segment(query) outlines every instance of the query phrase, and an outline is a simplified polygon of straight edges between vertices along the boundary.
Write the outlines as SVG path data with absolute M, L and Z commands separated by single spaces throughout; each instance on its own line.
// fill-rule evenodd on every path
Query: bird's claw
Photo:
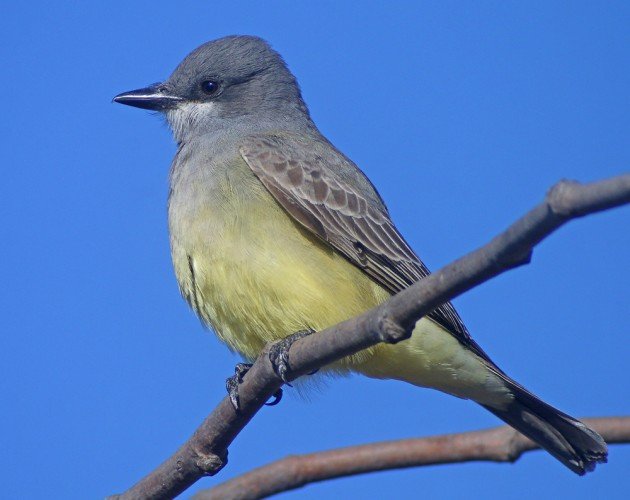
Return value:
M 288 385 L 291 386 L 288 380 L 290 376 L 289 353 L 289 349 L 294 342 L 313 333 L 314 330 L 309 329 L 300 331 L 288 336 L 272 345 L 269 351 L 269 358 L 275 373 Z M 237 363 L 235 367 L 234 375 L 226 379 L 226 388 L 231 404 L 237 413 L 240 409 L 239 386 L 243 381 L 245 375 L 253 365 L 249 363 Z M 281 387 L 273 395 L 273 399 L 264 404 L 268 406 L 275 406 L 282 400 L 283 392 Z M 316 370 L 310 374 L 316 373 Z
M 226 388 L 233 408 L 238 412 L 240 408 L 239 391 L 238 393 L 239 386 L 242 382 L 245 375 L 253 365 L 250 363 L 237 363 L 235 367 L 235 371 L 234 375 L 226 379 Z M 273 395 L 273 400 L 264 404 L 268 406 L 275 406 L 281 401 L 283 394 L 282 388 L 279 388 Z
M 289 349 L 294 342 L 302 338 L 312 334 L 314 330 L 309 329 L 307 330 L 302 330 L 288 336 L 272 345 L 269 351 L 269 358 L 275 372 L 287 385 L 291 386 L 288 379 L 290 378 Z
M 266 406 L 274 406 L 278 404 L 282 399 L 283 396 L 283 392 L 282 388 L 278 388 L 278 389 L 273 395 L 273 400 L 270 401 L 265 403 Z
M 234 371 L 234 375 L 226 379 L 226 389 L 233 407 L 237 411 L 239 411 L 239 405 L 240 405 L 238 389 L 243 380 L 244 375 L 248 372 L 252 365 L 251 363 L 237 363 Z

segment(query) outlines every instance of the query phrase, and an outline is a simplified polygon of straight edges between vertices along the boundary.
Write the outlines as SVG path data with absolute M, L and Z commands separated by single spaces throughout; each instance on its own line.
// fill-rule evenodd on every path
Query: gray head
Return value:
M 202 45 L 188 55 L 165 82 L 152 85 L 146 88 L 120 94 L 114 98 L 115 102 L 157 111 L 164 113 L 179 143 L 190 138 L 218 130 L 228 130 L 238 126 L 247 128 L 296 125 L 308 126 L 311 122 L 296 80 L 287 67 L 281 56 L 262 39 L 252 36 L 228 36 Z

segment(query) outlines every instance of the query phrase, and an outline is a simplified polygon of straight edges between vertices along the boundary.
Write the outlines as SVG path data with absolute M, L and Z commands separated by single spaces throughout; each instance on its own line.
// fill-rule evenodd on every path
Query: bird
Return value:
M 168 222 L 173 266 L 182 295 L 197 315 L 229 348 L 252 362 L 269 342 L 287 340 L 318 331 L 365 312 L 431 273 L 396 227 L 383 200 L 368 177 L 321 133 L 312 119 L 296 79 L 281 56 L 267 41 L 252 35 L 232 35 L 204 43 L 184 58 L 166 81 L 117 95 L 113 101 L 163 114 L 178 146 L 169 175 Z M 417 321 L 409 339 L 393 344 L 381 343 L 340 360 L 328 369 L 333 373 L 355 372 L 377 379 L 395 379 L 474 401 L 541 446 L 572 471 L 582 476 L 607 460 L 607 446 L 602 437 L 585 424 L 542 401 L 503 372 L 475 342 L 451 303 L 445 303 Z M 285 376 L 287 365 L 278 362 Z

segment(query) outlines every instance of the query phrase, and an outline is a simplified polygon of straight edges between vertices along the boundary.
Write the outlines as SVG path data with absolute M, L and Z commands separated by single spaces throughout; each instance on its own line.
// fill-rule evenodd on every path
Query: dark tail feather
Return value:
M 605 463 L 607 459 L 607 445 L 600 435 L 579 421 L 545 403 L 513 381 L 507 379 L 508 384 L 515 397 L 514 401 L 505 409 L 500 409 L 484 405 L 483 406 L 517 430 L 537 443 L 570 469 L 580 475 L 594 470 L 597 463 Z

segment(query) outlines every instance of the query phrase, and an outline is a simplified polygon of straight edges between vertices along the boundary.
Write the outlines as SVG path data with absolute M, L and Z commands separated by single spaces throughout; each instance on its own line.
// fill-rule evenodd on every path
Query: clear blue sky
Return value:
M 162 120 L 148 113 L 110 103 L 115 94 L 164 79 L 187 53 L 201 43 L 228 34 L 259 34 L 283 54 L 298 78 L 313 116 L 324 133 L 373 178 L 401 231 L 433 270 L 483 243 L 540 200 L 547 188 L 562 177 L 590 181 L 630 170 L 630 4 L 626 2 L 476 2 L 372 3 L 170 2 L 155 0 L 139 2 L 9 2 L 0 19 L 3 208 L 0 212 L 3 331 L 1 338 L 0 480 L 5 498 L 99 498 L 125 489 L 171 454 L 224 395 L 224 381 L 238 359 L 202 328 L 179 295 L 171 267 L 166 226 L 167 173 L 175 146 Z M 537 248 L 532 264 L 497 279 L 454 301 L 474 336 L 503 369 L 552 404 L 576 416 L 630 414 L 629 355 L 630 209 L 626 208 L 571 223 Z M 219 477 L 204 479 L 184 495 L 285 455 L 381 440 L 476 429 L 499 424 L 494 417 L 473 403 L 395 383 L 352 378 L 335 381 L 306 400 L 289 396 L 277 407 L 264 409 L 230 447 L 230 463 Z M 530 454 L 514 465 L 474 464 L 413 469 L 333 481 L 286 494 L 284 498 L 539 498 L 612 498 L 627 494 L 630 448 L 612 447 L 609 463 L 584 479 L 573 475 L 544 453 Z

